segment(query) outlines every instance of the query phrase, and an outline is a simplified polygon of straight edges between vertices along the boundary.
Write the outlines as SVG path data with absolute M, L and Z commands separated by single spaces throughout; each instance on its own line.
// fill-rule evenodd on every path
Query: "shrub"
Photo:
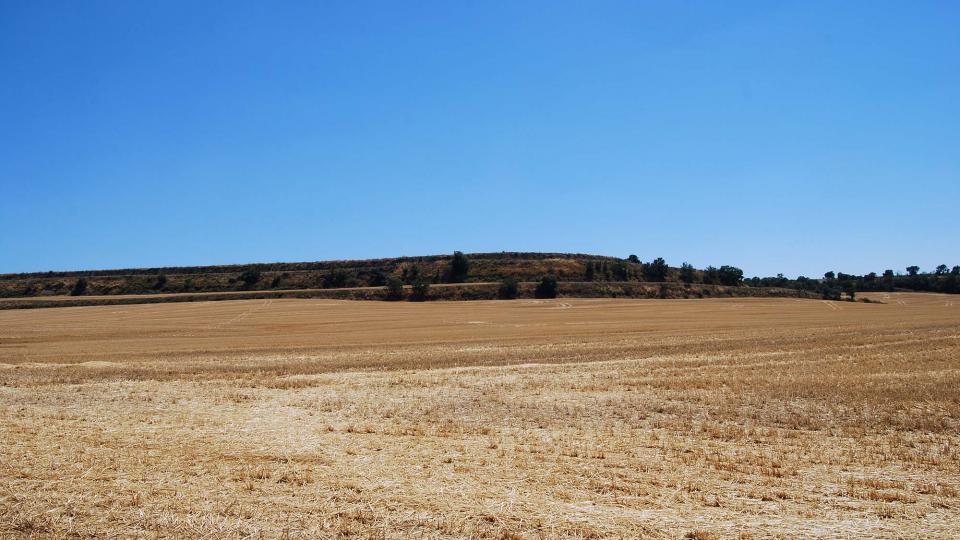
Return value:
M 535 290 L 535 297 L 539 299 L 556 298 L 558 290 L 558 285 L 557 278 L 551 275 L 547 275 L 542 278 Z
M 86 292 L 87 288 L 87 280 L 82 277 L 77 280 L 69 295 L 75 296 L 82 295 Z
M 508 277 L 502 281 L 498 293 L 498 297 L 501 299 L 515 299 L 518 295 L 518 281 L 512 277 Z
M 261 278 L 261 274 L 259 270 L 251 269 L 246 270 L 240 274 L 239 279 L 243 282 L 246 287 L 250 287 L 256 284 Z
M 396 277 L 391 277 L 386 280 L 386 298 L 389 300 L 399 300 L 403 298 L 404 293 L 402 280 Z
M 422 301 L 426 300 L 429 293 L 430 283 L 427 279 L 419 278 L 412 284 L 410 300 L 413 301 Z
M 695 274 L 693 266 L 688 263 L 684 262 L 681 267 L 680 272 L 680 278 L 684 283 L 689 284 L 693 283 L 695 279 Z

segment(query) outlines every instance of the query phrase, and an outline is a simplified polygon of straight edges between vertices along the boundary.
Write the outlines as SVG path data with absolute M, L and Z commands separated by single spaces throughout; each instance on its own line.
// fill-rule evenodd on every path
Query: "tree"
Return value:
M 954 275 L 960 275 L 960 265 L 955 265 L 951 270 L 951 274 Z
M 633 254 L 632 254 L 628 256 L 628 262 L 635 264 L 640 264 L 640 261 L 637 255 Z
M 507 277 L 501 282 L 498 294 L 499 299 L 515 299 L 518 295 L 518 282 L 516 278 L 512 277 Z
M 459 283 L 464 281 L 469 271 L 469 261 L 462 251 L 455 251 L 451 260 L 450 267 L 450 276 L 449 281 L 452 283 Z
M 729 286 L 737 286 L 741 284 L 743 277 L 743 271 L 737 267 L 725 265 L 719 268 L 718 275 L 721 284 Z
M 643 265 L 643 271 L 645 279 L 648 281 L 660 282 L 665 281 L 668 270 L 668 265 L 662 257 L 658 257 L 652 262 Z
M 854 282 L 848 282 L 844 284 L 844 290 L 848 296 L 849 301 L 855 301 L 856 294 L 856 290 Z
M 257 283 L 261 278 L 261 274 L 259 270 L 253 269 L 248 269 L 240 274 L 239 279 L 244 282 L 245 287 L 251 287 Z
M 719 272 L 717 268 L 712 266 L 708 266 L 704 271 L 703 278 L 703 282 L 706 284 L 716 284 L 720 283 Z
M 628 281 L 630 274 L 630 269 L 627 263 L 621 260 L 617 260 L 611 267 L 612 276 L 614 280 L 619 281 Z
M 551 275 L 547 275 L 542 278 L 535 290 L 535 297 L 539 299 L 552 298 L 556 298 L 558 290 L 558 285 L 557 278 Z
M 892 269 L 888 269 L 883 272 L 883 277 L 886 278 L 893 278 L 894 276 L 894 272 Z
M 417 278 L 412 285 L 411 290 L 410 301 L 426 301 L 430 287 L 430 280 L 423 278 Z
M 948 272 L 948 268 L 946 264 L 941 264 L 937 266 L 935 271 L 936 275 L 943 275 L 947 273 Z
M 915 265 L 911 266 L 908 266 L 906 269 L 909 275 L 911 276 L 915 276 L 917 275 L 919 271 L 919 267 Z
M 836 275 L 833 271 L 829 271 L 824 274 L 824 279 L 828 280 L 826 281 L 831 281 L 835 279 Z
M 680 274 L 680 278 L 684 283 L 689 284 L 693 283 L 695 279 L 695 272 L 693 266 L 690 264 L 685 262 L 681 264 Z
M 594 263 L 592 260 L 588 260 L 586 264 L 584 275 L 586 281 L 593 281 L 595 277 L 595 272 Z
M 399 300 L 403 298 L 403 281 L 397 277 L 391 276 L 386 281 L 386 298 L 390 300 Z
M 77 296 L 82 295 L 86 292 L 87 288 L 87 281 L 84 277 L 80 277 L 75 284 L 70 293 L 71 296 Z

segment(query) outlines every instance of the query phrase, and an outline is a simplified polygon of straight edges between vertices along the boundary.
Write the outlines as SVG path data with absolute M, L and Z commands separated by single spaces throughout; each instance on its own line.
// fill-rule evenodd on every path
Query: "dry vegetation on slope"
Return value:
M 575 300 L 406 304 L 289 300 L 94 307 L 0 312 L 0 535 L 243 538 L 383 537 L 470 538 L 954 537 L 960 525 L 960 309 L 946 296 L 891 294 L 883 305 L 784 299 L 646 300 Z

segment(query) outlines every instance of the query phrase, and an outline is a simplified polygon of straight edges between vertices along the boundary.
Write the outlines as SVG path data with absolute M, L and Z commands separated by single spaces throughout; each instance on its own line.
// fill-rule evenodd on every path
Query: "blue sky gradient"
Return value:
M 829 269 L 853 273 L 960 263 L 960 2 L 206 2 L 5 2 L 0 10 L 0 272 L 361 258 L 467 251 L 568 251 L 714 265 L 734 264 L 750 275 L 820 276 Z

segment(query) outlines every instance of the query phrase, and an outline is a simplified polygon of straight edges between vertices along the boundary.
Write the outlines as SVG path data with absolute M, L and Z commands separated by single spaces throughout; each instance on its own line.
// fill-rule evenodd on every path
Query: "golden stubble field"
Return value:
M 0 537 L 361 538 L 955 538 L 960 526 L 960 304 L 942 295 L 891 294 L 882 305 L 781 299 L 629 300 L 391 303 L 314 300 L 266 300 L 0 311 Z

